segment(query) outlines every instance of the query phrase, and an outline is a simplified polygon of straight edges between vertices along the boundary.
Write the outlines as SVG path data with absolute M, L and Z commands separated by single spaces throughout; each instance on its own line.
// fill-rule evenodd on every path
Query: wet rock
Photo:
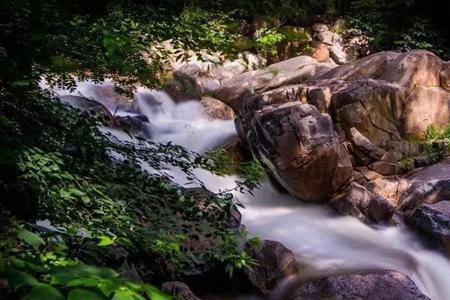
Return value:
M 297 102 L 293 102 L 274 106 L 266 106 L 255 114 L 254 118 L 245 126 L 248 130 L 247 135 L 251 150 L 270 171 L 283 187 L 295 196 L 303 200 L 316 202 L 328 200 L 340 187 L 348 182 L 352 175 L 352 167 L 348 154 L 339 142 L 329 115 L 320 113 L 314 106 Z
M 341 300 L 345 299 L 360 300 L 425 300 L 429 298 L 422 293 L 408 277 L 400 273 L 392 271 L 386 271 L 382 272 L 372 273 L 367 274 L 355 275 L 336 276 L 325 279 L 312 281 L 303 285 L 298 291 L 294 299 L 297 300 Z
M 450 158 L 447 159 L 437 164 L 418 170 L 405 179 L 408 181 L 408 187 L 401 195 L 401 206 L 403 211 L 411 210 L 422 204 L 433 204 L 441 201 L 450 199 Z
M 278 242 L 274 241 L 264 240 L 260 249 L 255 249 L 253 248 L 249 249 L 249 254 L 259 262 L 258 266 L 253 266 L 244 270 L 250 282 L 264 294 L 270 293 L 282 280 L 290 275 L 298 273 L 297 264 L 294 255 L 291 251 Z
M 377 221 L 377 222 L 389 219 L 392 216 L 393 210 L 392 206 L 381 196 L 368 190 L 363 186 L 353 181 L 348 188 L 343 192 L 334 197 L 330 202 L 331 206 L 343 215 L 348 215 L 356 217 L 364 222 Z
M 173 296 L 177 299 L 184 300 L 201 300 L 190 290 L 189 286 L 182 282 L 176 281 L 169 281 L 171 282 L 166 282 L 162 284 L 161 289 L 162 291 L 167 293 Z
M 102 114 L 107 116 L 111 116 L 111 114 L 109 110 L 102 104 L 94 100 L 89 99 L 81 96 L 69 95 L 63 95 L 65 96 L 60 96 L 59 98 L 61 102 L 69 105 L 77 109 L 88 112 L 89 114 L 94 116 L 96 115 L 100 115 Z
M 421 205 L 410 212 L 406 214 L 406 220 L 411 224 L 424 231 L 431 233 L 435 235 L 439 235 L 450 236 L 450 200 L 444 201 L 445 200 L 432 204 L 425 204 Z
M 211 119 L 231 120 L 234 119 L 235 115 L 231 107 L 230 107 L 221 101 L 212 97 L 208 96 L 204 96 L 201 100 L 201 104 L 203 105 L 206 115 Z

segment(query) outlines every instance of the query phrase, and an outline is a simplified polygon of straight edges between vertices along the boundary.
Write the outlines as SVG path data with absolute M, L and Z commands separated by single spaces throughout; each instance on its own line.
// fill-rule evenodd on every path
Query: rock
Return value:
M 374 144 L 368 139 L 364 136 L 354 127 L 353 127 L 351 128 L 350 129 L 350 135 L 352 142 L 354 145 L 356 147 L 363 153 L 375 160 L 381 159 L 386 153 L 387 152 Z
M 363 35 L 357 35 L 348 39 L 346 43 L 343 45 L 343 49 L 346 55 L 346 58 L 347 62 L 353 62 L 356 60 L 366 56 L 370 54 L 369 42 L 369 38 L 367 36 Z
M 60 96 L 59 98 L 61 102 L 69 105 L 77 109 L 88 112 L 91 115 L 100 115 L 102 114 L 108 116 L 112 116 L 111 112 L 102 104 L 94 100 L 89 99 L 81 96 L 69 95 L 63 95 L 65 96 Z
M 330 53 L 328 49 L 325 44 L 321 43 L 313 42 L 311 45 L 311 47 L 306 54 L 310 55 L 313 58 L 319 62 L 328 62 L 330 57 Z
M 206 115 L 211 119 L 231 120 L 234 119 L 234 113 L 232 109 L 227 105 L 221 101 L 209 96 L 203 96 L 201 100 L 201 104 L 203 105 Z
M 184 300 L 201 300 L 190 290 L 189 286 L 182 282 L 176 281 L 169 281 L 171 282 L 166 282 L 162 283 L 161 288 L 162 291 L 167 293 L 171 295 L 177 299 Z
M 267 106 L 256 112 L 254 118 L 247 123 L 244 127 L 248 129 L 246 134 L 252 151 L 271 172 L 281 185 L 295 196 L 303 200 L 316 202 L 325 201 L 342 186 L 348 182 L 352 175 L 352 166 L 348 155 L 339 142 L 329 115 L 320 113 L 314 106 L 297 102 L 286 103 L 286 104 Z
M 264 294 L 270 293 L 282 280 L 290 275 L 298 273 L 297 264 L 294 255 L 291 251 L 278 242 L 274 241 L 264 240 L 260 249 L 250 248 L 248 251 L 251 256 L 258 261 L 259 265 L 244 269 L 244 271 L 252 284 L 256 287 Z
M 385 175 L 390 175 L 399 174 L 403 171 L 400 165 L 396 163 L 392 163 L 384 161 L 377 161 L 368 166 L 370 169 L 380 174 Z
M 440 79 L 441 87 L 447 91 L 449 91 L 450 93 L 450 62 L 446 62 L 448 63 L 445 63 L 440 73 Z
M 331 93 L 329 88 L 327 87 L 312 87 L 308 89 L 307 90 L 307 102 L 312 105 L 313 105 L 321 112 L 328 113 L 328 108 L 330 104 L 331 100 Z
M 343 192 L 334 197 L 330 202 L 331 206 L 343 215 L 348 215 L 356 217 L 362 221 L 367 223 L 373 220 L 378 222 L 389 219 L 392 215 L 393 211 L 391 205 L 381 196 L 369 191 L 365 187 L 353 181 L 348 188 Z
M 355 275 L 336 276 L 310 282 L 302 285 L 296 294 L 294 300 L 341 300 L 345 299 L 360 300 L 429 300 L 429 298 L 422 293 L 408 277 L 400 273 L 392 271 L 384 271 L 374 273 Z
M 220 87 L 220 80 L 212 76 L 209 69 L 212 68 L 213 64 L 208 62 L 196 61 L 190 61 L 179 65 L 173 72 L 173 79 L 169 82 L 165 88 L 165 91 L 176 101 L 199 99 L 202 95 L 214 93 L 213 92 Z
M 340 124 L 347 133 L 353 127 L 356 129 L 374 145 L 379 146 L 388 141 L 402 139 L 401 131 L 398 125 L 399 121 L 398 118 L 402 113 L 399 101 L 405 94 L 405 90 L 396 84 L 370 79 L 358 81 L 345 88 L 335 93 L 331 98 L 330 111 L 336 122 Z
M 450 199 L 450 158 L 447 159 L 437 164 L 418 170 L 406 178 L 408 186 L 401 195 L 401 207 L 403 211 L 411 210 L 422 204 L 433 204 L 441 201 Z
M 445 63 L 437 56 L 431 52 L 423 50 L 413 50 L 402 54 L 397 57 L 397 58 L 390 62 L 384 74 L 379 79 L 390 82 L 394 82 L 410 90 L 417 86 L 432 87 L 440 87 L 440 73 Z
M 426 134 L 427 129 L 431 124 L 438 128 L 443 128 L 449 124 L 450 120 L 450 93 L 439 87 L 425 87 L 419 86 L 414 88 L 407 98 L 405 100 L 405 106 L 403 110 L 401 119 L 402 123 L 402 136 L 413 136 L 421 138 Z
M 220 87 L 214 94 L 216 98 L 226 103 L 236 111 L 240 111 L 243 107 L 245 99 L 268 90 L 275 89 L 281 86 L 293 84 L 305 81 L 315 75 L 320 74 L 330 69 L 329 65 L 319 63 L 314 59 L 308 56 L 300 56 L 288 60 L 273 64 L 262 70 L 248 72 L 244 73 L 222 83 Z
M 450 200 L 444 201 L 445 200 L 432 204 L 423 204 L 406 214 L 406 220 L 411 224 L 420 229 L 435 235 L 442 235 L 450 237 Z
M 446 76 L 446 63 L 429 51 L 415 50 L 404 53 L 382 52 L 331 69 L 329 64 L 320 63 L 310 57 L 301 56 L 275 64 L 263 70 L 244 73 L 223 83 L 217 93 L 217 98 L 227 103 L 237 111 L 236 127 L 240 138 L 247 143 L 254 156 L 259 159 L 274 179 L 290 193 L 304 201 L 327 201 L 340 195 L 346 189 L 354 174 L 358 181 L 372 194 L 378 195 L 387 201 L 371 201 L 373 211 L 388 203 L 392 207 L 408 210 L 423 202 L 420 198 L 435 202 L 427 196 L 442 198 L 440 192 L 444 179 L 436 177 L 432 180 L 411 180 L 410 176 L 400 179 L 393 176 L 403 172 L 402 159 L 419 153 L 419 145 L 406 141 L 408 137 L 419 138 L 423 136 L 428 126 L 433 123 L 440 127 L 450 123 L 450 93 L 442 87 L 442 77 Z M 352 196 L 344 202 L 355 208 L 367 219 L 382 219 L 384 207 L 369 217 L 368 205 L 360 207 L 366 201 Z M 327 27 L 318 24 L 311 30 L 317 33 L 326 31 Z M 353 170 L 353 165 L 361 169 Z
M 338 64 L 345 64 L 346 62 L 346 54 L 344 51 L 344 50 L 341 45 L 337 44 L 335 44 L 330 47 L 330 55 L 333 60 Z
M 334 34 L 330 31 L 328 26 L 325 24 L 319 23 L 315 23 L 317 24 L 313 24 L 311 28 L 312 36 L 316 40 L 325 44 L 332 45 L 333 43 L 333 38 Z

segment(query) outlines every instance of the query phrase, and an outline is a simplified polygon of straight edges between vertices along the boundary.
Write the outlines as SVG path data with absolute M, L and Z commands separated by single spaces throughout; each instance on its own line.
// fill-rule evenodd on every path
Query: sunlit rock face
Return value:
M 404 53 L 382 52 L 363 58 L 352 63 L 334 67 L 318 62 L 310 57 L 301 56 L 278 63 L 262 70 L 244 73 L 223 83 L 216 93 L 216 97 L 233 107 L 238 113 L 236 124 L 240 137 L 249 144 L 253 152 L 265 165 L 269 171 L 290 193 L 305 201 L 324 201 L 345 189 L 352 176 L 352 167 L 363 167 L 382 176 L 401 174 L 403 170 L 399 163 L 404 157 L 416 153 L 417 149 L 404 140 L 411 137 L 422 138 L 431 124 L 441 129 L 450 122 L 450 93 L 446 90 L 448 64 L 429 51 L 416 50 Z

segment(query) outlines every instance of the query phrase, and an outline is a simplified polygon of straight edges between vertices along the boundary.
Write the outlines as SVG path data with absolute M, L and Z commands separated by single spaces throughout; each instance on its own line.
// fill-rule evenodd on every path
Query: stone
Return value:
M 280 243 L 275 241 L 264 240 L 260 249 L 249 248 L 248 252 L 252 258 L 256 259 L 259 265 L 243 269 L 252 284 L 256 287 L 264 294 L 268 294 L 285 278 L 298 272 L 297 263 L 295 259 L 294 254 Z
M 65 95 L 63 96 L 59 96 L 60 101 L 77 109 L 88 112 L 89 114 L 94 116 L 103 114 L 111 117 L 112 113 L 106 108 L 106 106 L 94 100 L 89 99 L 81 96 L 69 95 Z
M 293 300 L 342 300 L 346 299 L 361 300 L 430 300 L 416 286 L 411 279 L 400 273 L 392 271 L 382 271 L 368 274 L 357 274 L 351 275 L 335 276 L 324 279 L 316 280 L 303 284 L 297 292 Z
M 312 25 L 311 29 L 312 35 L 313 38 L 318 41 L 328 45 L 332 45 L 333 43 L 333 32 L 330 31 L 328 26 L 325 24 L 321 23 L 317 23 Z
M 311 46 L 310 50 L 306 53 L 319 62 L 326 62 L 328 61 L 330 57 L 330 53 L 328 49 L 325 44 L 321 43 L 313 42 L 312 44 L 311 42 Z
M 161 288 L 162 291 L 167 293 L 173 296 L 177 299 L 184 300 L 200 300 L 190 289 L 188 285 L 182 282 L 176 281 L 169 281 L 171 282 L 166 282 L 162 283 Z
M 402 168 L 399 164 L 383 161 L 377 161 L 368 166 L 370 169 L 380 174 L 385 175 L 391 175 L 398 174 L 402 173 L 403 169 Z
M 327 87 L 314 87 L 307 89 L 307 102 L 310 104 L 315 106 L 319 111 L 324 113 L 328 113 L 328 108 L 330 104 L 331 100 L 331 93 L 329 88 Z
M 350 128 L 350 133 L 351 139 L 355 147 L 357 147 L 360 151 L 364 153 L 371 158 L 375 160 L 381 159 L 386 153 L 387 152 L 374 144 L 357 130 L 355 127 L 351 127 L 353 128 Z
M 450 92 L 450 62 L 446 62 L 448 63 L 445 63 L 440 72 L 440 83 L 442 88 Z
M 444 128 L 450 123 L 450 93 L 439 87 L 427 87 L 419 86 L 414 88 L 405 101 L 405 106 L 403 110 L 401 119 L 402 123 L 402 136 L 412 136 L 420 138 L 424 137 L 428 127 L 432 125 L 438 128 Z
M 314 106 L 297 102 L 266 106 L 256 112 L 254 118 L 246 125 L 248 141 L 253 154 L 266 166 L 283 187 L 295 196 L 305 201 L 319 202 L 328 200 L 338 189 L 349 181 L 352 175 L 352 167 L 348 154 L 339 142 L 329 115 L 320 113 Z
M 214 96 L 218 99 L 224 102 L 238 112 L 243 108 L 245 100 L 253 96 L 269 90 L 275 89 L 285 85 L 290 85 L 303 82 L 315 75 L 323 73 L 327 71 L 331 68 L 328 64 L 319 63 L 310 56 L 299 56 L 269 66 L 265 69 L 247 72 L 234 77 L 222 83 L 219 89 L 215 91 Z
M 213 119 L 230 120 L 234 119 L 235 115 L 234 112 L 231 107 L 230 107 L 221 101 L 212 97 L 208 96 L 203 96 L 201 100 L 201 104 L 203 105 L 205 113 L 209 119 Z
M 450 158 L 447 159 L 439 163 L 416 171 L 406 178 L 409 184 L 407 189 L 402 193 L 400 201 L 401 201 L 401 210 L 406 211 L 411 210 L 423 204 L 433 204 L 441 201 L 450 199 Z
M 407 213 L 405 217 L 408 222 L 418 228 L 422 230 L 430 233 L 436 235 L 442 235 L 450 237 L 450 196 L 449 200 L 445 200 L 438 202 L 434 204 L 423 204 L 411 211 Z
M 336 196 L 330 201 L 330 205 L 340 213 L 340 214 L 353 216 L 368 224 L 371 221 L 377 221 L 377 222 L 389 219 L 392 215 L 393 211 L 391 205 L 381 196 L 369 191 L 363 186 L 353 181 L 346 190 Z
M 346 54 L 344 51 L 344 50 L 341 45 L 335 44 L 330 47 L 330 56 L 333 60 L 335 62 L 340 65 L 345 64 L 347 60 L 346 59 Z
M 380 147 L 382 144 L 392 140 L 402 140 L 401 131 L 399 127 L 399 118 L 402 114 L 402 110 L 401 99 L 405 96 L 405 91 L 401 86 L 384 81 L 369 79 L 364 80 L 360 80 L 349 86 L 344 88 L 332 95 L 331 99 L 330 112 L 336 122 L 342 125 L 343 129 L 348 132 L 354 127 L 373 144 Z

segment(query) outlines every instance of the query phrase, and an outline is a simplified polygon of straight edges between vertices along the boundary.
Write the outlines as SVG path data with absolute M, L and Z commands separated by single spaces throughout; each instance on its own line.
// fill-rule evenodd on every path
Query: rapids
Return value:
M 301 277 L 304 279 L 324 277 L 335 274 L 346 274 L 379 270 L 395 270 L 408 275 L 416 284 L 420 290 L 434 300 L 450 300 L 450 262 L 439 253 L 425 250 L 414 236 L 405 229 L 394 227 L 370 227 L 355 218 L 336 216 L 327 206 L 306 204 L 288 195 L 279 193 L 273 189 L 269 183 L 265 182 L 252 195 L 235 192 L 234 196 L 246 207 L 240 210 L 242 214 L 242 222 L 250 233 L 261 238 L 279 241 L 293 251 L 302 268 Z M 199 153 L 214 149 L 236 135 L 234 121 L 208 120 L 199 101 L 189 101 L 176 104 L 166 93 L 140 88 L 135 94 L 133 107 L 123 110 L 115 108 L 113 96 L 98 95 L 94 83 L 84 82 L 79 84 L 77 90 L 71 93 L 64 91 L 56 91 L 60 95 L 79 95 L 96 100 L 106 106 L 110 111 L 125 115 L 145 114 L 149 119 L 148 128 L 152 139 L 166 142 L 171 141 Z M 234 186 L 235 176 L 217 176 L 203 170 L 196 170 L 197 175 L 211 191 L 225 190 Z M 183 174 L 175 169 L 171 169 L 172 174 L 177 182 L 184 183 Z

